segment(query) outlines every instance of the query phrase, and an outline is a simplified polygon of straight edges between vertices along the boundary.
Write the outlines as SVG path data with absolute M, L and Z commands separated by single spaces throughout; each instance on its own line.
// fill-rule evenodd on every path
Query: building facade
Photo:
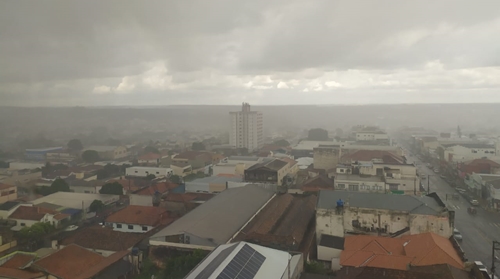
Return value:
M 261 112 L 253 111 L 250 110 L 250 105 L 247 103 L 243 103 L 242 107 L 242 111 L 236 112 L 230 112 L 230 145 L 234 147 L 241 148 L 246 148 L 250 151 L 256 150 L 263 145 L 263 116 Z

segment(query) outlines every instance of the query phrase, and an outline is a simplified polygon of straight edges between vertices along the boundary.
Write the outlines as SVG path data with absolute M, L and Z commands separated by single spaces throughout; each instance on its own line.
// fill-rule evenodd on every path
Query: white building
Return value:
M 254 111 L 250 111 L 250 105 L 247 103 L 243 103 L 242 107 L 242 111 L 236 112 L 230 112 L 230 130 L 229 134 L 230 138 L 230 145 L 239 148 L 246 148 L 250 151 L 256 150 L 263 145 L 263 116 L 261 112 Z
M 485 157 L 496 157 L 496 146 L 492 144 L 476 143 L 463 143 L 461 144 L 446 144 L 442 146 L 445 148 L 444 153 L 444 159 L 449 162 L 462 162 L 474 159 L 477 159 Z
M 148 232 L 161 224 L 161 221 L 168 217 L 167 209 L 158 207 L 149 206 L 129 205 L 129 206 L 107 217 L 105 221 L 107 226 L 113 227 L 113 230 L 117 231 L 135 233 L 144 233 Z
M 454 215 L 449 212 L 444 204 L 437 195 L 433 195 L 420 197 L 407 195 L 399 195 L 321 190 L 318 197 L 316 216 L 316 233 L 318 243 L 323 234 L 343 237 L 347 234 L 363 233 L 395 237 L 405 234 L 416 234 L 428 232 L 432 232 L 447 238 L 452 235 L 454 226 Z M 337 210 L 337 202 L 340 198 L 344 203 L 343 210 Z
M 155 177 L 163 176 L 168 177 L 174 174 L 174 171 L 170 168 L 149 167 L 141 167 L 135 166 L 137 167 L 130 167 L 126 169 L 126 176 L 142 177 L 146 177 L 151 174 L 157 176 Z
M 384 140 L 388 141 L 389 140 L 389 136 L 386 133 L 379 131 L 375 132 L 357 132 L 356 135 L 356 140 L 359 141 L 375 141 Z

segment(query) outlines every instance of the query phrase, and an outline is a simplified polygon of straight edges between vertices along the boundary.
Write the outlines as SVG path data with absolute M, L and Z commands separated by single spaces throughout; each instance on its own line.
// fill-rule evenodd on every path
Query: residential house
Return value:
M 154 206 L 158 206 L 163 198 L 171 191 L 180 186 L 176 184 L 169 181 L 160 182 L 154 183 L 148 186 L 135 191 L 129 195 L 130 206 L 131 205 Z
M 170 169 L 172 169 L 175 176 L 176 175 L 182 177 L 184 177 L 192 173 L 193 173 L 193 168 L 189 165 L 183 166 L 179 166 L 172 164 L 171 166 L 170 164 Z
M 239 187 L 242 187 L 248 184 L 240 177 L 210 176 L 212 177 L 206 177 L 193 180 L 185 183 L 185 191 L 188 192 L 216 193 L 219 193 L 227 189 Z
M 491 157 L 496 155 L 496 149 L 495 145 L 491 144 L 479 143 L 462 143 L 458 144 L 453 143 L 449 144 L 443 144 L 444 152 L 444 160 L 448 162 L 454 162 L 452 163 L 468 161 L 474 159 L 479 159 L 485 157 Z
M 30 265 L 36 260 L 36 254 L 32 253 L 25 252 L 19 251 L 14 252 L 5 256 L 0 259 L 0 278 L 13 279 L 46 279 L 47 277 L 44 273 L 30 269 Z
M 205 278 L 209 279 L 224 278 L 242 278 L 271 279 L 275 278 L 282 279 L 299 279 L 303 269 L 304 261 L 302 254 L 277 250 L 246 242 L 233 243 L 220 245 L 215 249 L 185 277 L 186 279 Z M 247 264 L 241 264 L 242 261 Z
M 135 177 L 146 177 L 149 175 L 153 175 L 156 177 L 169 177 L 174 174 L 174 170 L 170 168 L 151 167 L 135 166 L 136 167 L 132 167 L 126 168 L 126 176 Z
M 126 146 L 91 146 L 87 148 L 83 151 L 83 152 L 87 150 L 93 150 L 97 152 L 101 160 L 114 160 L 123 158 L 128 156 L 129 154 Z
M 130 250 L 148 236 L 147 234 L 139 233 L 132 233 L 117 231 L 111 227 L 98 225 L 93 225 L 95 226 L 85 227 L 77 230 L 57 242 L 57 248 L 60 249 L 75 244 L 106 257 L 120 251 Z
M 128 258 L 130 251 L 121 251 L 113 254 L 107 257 L 101 255 L 74 244 L 72 244 L 61 249 L 56 252 L 38 260 L 31 265 L 31 268 L 47 274 L 48 278 L 69 279 L 116 279 L 123 278 L 132 272 L 133 267 Z
M 62 213 L 57 212 L 57 211 L 37 206 L 32 206 L 22 205 L 12 212 L 8 218 L 17 222 L 17 226 L 16 226 L 11 229 L 15 230 L 19 230 L 25 227 L 30 227 L 35 224 L 40 222 L 45 223 L 49 223 L 57 227 L 63 223 L 69 220 L 70 215 Z
M 264 186 L 256 185 L 248 185 L 243 187 L 230 189 L 226 190 L 200 205 L 150 238 L 150 246 L 164 246 L 185 249 L 198 249 L 211 250 L 219 245 L 227 243 L 236 236 L 237 233 L 274 197 L 275 191 Z
M 176 155 L 172 159 L 172 165 L 176 166 L 181 167 L 191 166 L 194 170 L 202 168 L 213 163 L 212 160 L 212 153 L 204 151 L 186 151 Z
M 340 256 L 340 265 L 343 267 L 367 267 L 402 270 L 408 270 L 408 266 L 425 266 L 443 264 L 449 265 L 460 270 L 464 270 L 464 263 L 460 257 L 449 239 L 430 232 L 419 234 L 402 236 L 401 238 L 395 238 L 371 236 L 365 235 L 351 236 L 345 237 L 344 249 Z
M 464 162 L 458 165 L 458 174 L 463 178 L 467 174 L 477 173 L 478 174 L 500 174 L 500 164 L 492 160 L 485 158 L 481 158 L 479 159 L 475 159 Z
M 305 259 L 309 259 L 309 254 L 313 247 L 315 231 L 315 206 L 317 198 L 315 195 L 303 196 L 294 196 L 289 193 L 278 195 L 274 198 L 261 210 L 257 214 L 234 238 L 232 242 L 244 241 L 254 243 L 268 247 L 285 251 L 298 251 L 302 253 Z
M 160 154 L 149 152 L 138 157 L 138 161 L 139 165 L 144 166 L 157 166 L 160 164 L 160 160 L 162 156 Z
M 0 203 L 4 203 L 8 201 L 16 200 L 18 196 L 17 189 L 17 187 L 13 185 L 3 184 L 5 183 L 0 183 Z
M 332 270 L 337 270 L 341 269 L 340 262 L 340 258 L 341 254 L 344 249 L 345 239 L 344 237 L 330 235 L 322 234 L 317 245 L 317 260 L 324 262 L 329 266 L 330 266 Z
M 250 167 L 254 165 L 262 162 L 264 158 L 260 157 L 246 156 L 231 156 L 222 160 L 216 164 L 212 166 L 213 175 L 216 176 L 222 174 L 233 174 L 237 175 L 244 176 L 244 171 Z
M 61 150 L 64 148 L 62 147 L 50 147 L 48 148 L 30 149 L 26 149 L 25 152 L 25 157 L 30 160 L 39 161 L 45 161 L 46 159 L 46 154 L 52 152 L 56 151 Z
M 285 177 L 289 174 L 291 170 L 289 166 L 289 163 L 279 159 L 268 158 L 261 163 L 253 165 L 253 166 L 245 170 L 244 175 L 244 179 L 246 182 L 257 183 L 269 183 L 279 185 L 283 185 Z
M 334 186 L 335 190 L 347 191 L 358 192 L 366 192 L 373 193 L 371 192 L 380 193 L 387 193 L 388 191 L 383 176 L 376 176 L 353 174 L 336 174 Z
M 465 175 L 464 182 L 470 191 L 475 195 L 484 199 L 489 200 L 490 204 L 492 208 L 500 208 L 499 199 L 500 198 L 499 194 L 500 182 L 500 175 L 496 174 L 481 174 L 474 173 Z
M 322 189 L 327 190 L 333 190 L 334 188 L 334 180 L 323 174 L 319 174 L 321 175 L 314 176 L 307 179 L 301 183 L 295 185 L 297 186 L 293 189 L 289 189 L 289 193 L 293 193 L 314 192 L 318 192 Z
M 30 202 L 37 206 L 44 204 L 51 204 L 56 206 L 59 208 L 65 208 L 78 209 L 88 213 L 90 205 L 94 200 L 98 200 L 102 201 L 105 205 L 109 205 L 118 201 L 120 197 L 119 195 L 97 194 L 84 193 L 62 192 L 58 192 L 39 198 Z
M 73 164 L 75 163 L 76 157 L 73 153 L 66 149 L 67 150 L 59 150 L 53 151 L 46 153 L 46 162 L 50 162 L 52 164 L 67 164 L 65 165 Z
M 476 277 L 473 272 L 468 272 L 468 271 L 456 268 L 447 264 L 442 264 L 438 265 L 414 266 L 409 266 L 407 270 L 389 269 L 384 268 L 364 267 L 354 268 L 356 267 L 346 267 L 336 273 L 336 279 L 371 279 L 375 278 L 394 279 L 399 279 L 403 278 L 410 279 L 482 279 L 485 277 Z
M 80 193 L 85 193 L 98 194 L 103 185 L 107 183 L 106 182 L 102 180 L 93 180 L 89 181 L 71 178 L 64 179 L 68 184 L 71 191 L 71 192 Z
M 130 205 L 125 208 L 112 214 L 106 218 L 106 225 L 113 227 L 115 231 L 141 233 L 145 233 L 162 224 L 168 217 L 168 213 L 166 209 L 157 207 L 147 206 Z
M 291 153 L 296 159 L 304 157 L 313 157 L 313 153 L 314 153 L 313 149 L 318 147 L 321 145 L 327 145 L 325 146 L 336 144 L 336 142 L 332 141 L 318 141 L 302 140 L 294 146 L 292 148 Z
M 209 200 L 215 196 L 215 194 L 203 193 L 168 193 L 163 199 L 160 206 L 163 207 L 168 208 L 170 212 L 180 214 L 178 215 L 183 215 L 190 211 Z
M 7 219 L 9 215 L 10 215 L 20 206 L 20 202 L 16 201 L 8 201 L 1 204 L 0 205 L 0 219 Z
M 128 176 L 130 177 L 121 177 L 118 179 L 111 179 L 106 181 L 106 183 L 114 183 L 114 182 L 118 183 L 122 186 L 126 193 L 133 193 L 139 190 L 149 186 L 153 184 L 153 181 L 139 177 L 132 177 Z
M 452 235 L 454 224 L 454 214 L 447 209 L 445 205 L 436 194 L 421 197 L 406 195 L 390 195 L 386 194 L 320 190 L 316 210 L 316 228 L 317 240 L 319 241 L 322 234 L 343 237 L 348 234 L 364 233 L 369 234 L 377 234 L 394 237 L 404 234 L 417 234 L 427 232 L 432 232 L 448 238 Z M 337 202 L 340 198 L 345 203 L 342 209 L 337 208 Z

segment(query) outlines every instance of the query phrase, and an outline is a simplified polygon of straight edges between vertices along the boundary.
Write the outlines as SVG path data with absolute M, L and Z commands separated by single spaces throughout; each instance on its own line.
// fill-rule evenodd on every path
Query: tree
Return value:
M 147 180 L 152 180 L 156 178 L 157 177 L 153 174 L 148 174 L 146 177 Z
M 290 143 L 286 140 L 282 139 L 277 141 L 276 142 L 275 140 L 274 145 L 283 146 L 281 147 L 286 147 L 290 146 Z
M 119 195 L 123 195 L 123 187 L 120 183 L 116 182 L 111 182 L 113 183 L 107 183 L 103 185 L 99 191 L 100 194 L 106 194 Z
M 100 158 L 98 152 L 94 150 L 87 150 L 82 153 L 82 158 L 85 162 L 90 163 L 92 163 L 100 160 Z
M 71 139 L 68 143 L 67 145 L 68 149 L 72 150 L 73 151 L 79 151 L 83 149 L 83 145 L 79 139 Z
M 51 232 L 55 229 L 50 223 L 46 222 L 38 222 L 40 223 L 36 223 L 29 227 L 25 227 L 20 230 L 19 233 L 19 237 L 24 240 L 29 241 L 39 240 L 44 236 Z
M 195 250 L 193 253 L 176 257 L 169 257 L 165 264 L 165 269 L 163 270 L 164 276 L 158 278 L 173 279 L 183 278 L 202 261 L 208 253 L 205 251 L 199 250 Z
M 105 206 L 103 202 L 99 200 L 95 200 L 90 204 L 89 209 L 89 211 L 92 212 L 97 212 L 95 213 L 101 212 L 104 208 Z
M 320 128 L 316 128 L 314 129 L 310 129 L 308 133 L 308 140 L 323 141 L 327 141 L 328 139 L 328 131 L 325 130 Z
M 308 262 L 305 262 L 304 267 L 305 272 L 309 273 L 318 274 L 322 274 L 324 275 L 329 273 L 329 270 L 325 268 L 325 266 L 320 263 L 316 261 L 312 261 Z
M 170 181 L 173 183 L 177 184 L 181 184 L 182 182 L 182 180 L 180 176 L 176 175 L 173 175 L 169 177 Z
M 201 142 L 193 142 L 192 145 L 192 150 L 200 151 L 201 150 L 205 150 L 205 145 Z
M 54 181 L 50 187 L 53 192 L 70 192 L 70 190 L 69 186 L 65 180 L 59 178 L 55 180 Z
M 160 151 L 155 147 L 150 145 L 146 147 L 145 146 L 144 151 L 146 153 L 153 153 L 160 154 Z

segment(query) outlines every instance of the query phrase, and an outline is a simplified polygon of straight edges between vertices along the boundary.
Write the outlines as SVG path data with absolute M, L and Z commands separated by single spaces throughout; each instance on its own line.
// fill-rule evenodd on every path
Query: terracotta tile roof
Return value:
M 491 167 L 500 167 L 500 164 L 497 163 L 489 159 L 476 159 L 472 160 L 464 162 L 465 165 L 471 166 L 484 165 L 488 165 Z
M 286 157 L 282 157 L 284 158 L 279 158 L 279 159 L 288 163 L 290 167 L 291 167 L 297 164 L 297 163 L 298 162 L 293 159 Z
M 178 184 L 173 183 L 169 181 L 165 182 L 163 182 L 157 183 L 151 186 L 141 189 L 133 194 L 153 196 L 156 193 L 154 192 L 158 192 L 162 194 L 166 193 L 171 190 L 179 186 Z
M 36 258 L 36 257 L 37 256 L 28 254 L 16 253 L 13 257 L 0 266 L 6 268 L 10 268 L 21 269 L 24 267 Z
M 16 279 L 32 279 L 43 278 L 44 274 L 40 272 L 33 272 L 12 268 L 6 268 L 2 266 L 0 266 L 0 274 L 2 277 Z
M 342 163 L 347 161 L 351 162 L 360 161 L 371 161 L 374 159 L 381 159 L 384 163 L 389 164 L 404 164 L 404 158 L 393 153 L 388 151 L 376 150 L 358 150 L 354 152 L 343 156 L 342 157 Z
M 310 178 L 302 183 L 301 188 L 304 191 L 318 191 L 321 189 L 334 189 L 334 182 L 331 178 L 330 180 L 326 175 L 320 175 Z
M 345 238 L 344 250 L 341 254 L 340 263 L 343 266 L 348 266 L 359 267 L 366 266 L 391 269 L 397 269 L 406 270 L 408 265 L 417 266 L 423 266 L 439 264 L 447 264 L 462 270 L 464 265 L 450 241 L 445 238 L 433 233 L 424 233 L 422 234 L 404 236 L 400 238 L 389 238 L 370 236 L 353 236 Z
M 106 222 L 115 223 L 133 224 L 140 225 L 155 226 L 160 224 L 161 220 L 167 217 L 168 213 L 166 209 L 157 207 L 147 206 L 130 205 L 125 208 L 119 211 L 114 213 L 106 218 Z
M 8 189 L 16 186 L 13 185 L 5 184 L 3 184 L 5 183 L 0 183 L 0 190 L 3 190 Z
M 127 192 L 134 192 L 150 185 L 152 183 L 149 181 L 144 179 L 136 178 L 131 178 L 127 179 L 112 179 L 105 182 L 108 183 L 118 182 Z
M 174 159 L 181 159 L 194 160 L 198 158 L 198 156 L 203 155 L 206 157 L 203 159 L 210 161 L 212 160 L 212 156 L 211 153 L 207 152 L 197 151 L 185 151 L 175 156 Z
M 48 209 L 42 207 L 32 206 L 19 206 L 9 217 L 10 219 L 29 220 L 36 221 L 40 221 L 47 213 L 52 214 L 58 214 L 58 212 Z
M 124 251 L 117 252 L 105 258 L 95 265 L 86 270 L 77 276 L 72 279 L 88 279 L 92 278 L 111 265 L 117 262 L 122 259 L 130 253 L 130 252 L 126 250 Z
M 48 256 L 45 257 L 35 262 L 34 266 L 51 274 L 59 278 L 66 279 L 73 279 L 102 261 L 104 257 L 77 245 L 69 245 Z
M 143 155 L 138 157 L 138 160 L 143 160 L 148 161 L 153 160 L 157 160 L 161 158 L 161 155 L 159 154 L 154 153 L 150 152 L 148 153 L 147 153 Z
M 130 249 L 132 247 L 148 236 L 148 234 L 138 233 L 131 233 L 115 231 L 109 227 L 101 227 L 100 225 L 96 225 L 78 230 L 69 236 L 63 239 L 60 243 L 61 245 L 66 246 L 73 244 L 76 244 L 85 248 L 92 249 L 96 249 L 110 251 L 118 251 Z

